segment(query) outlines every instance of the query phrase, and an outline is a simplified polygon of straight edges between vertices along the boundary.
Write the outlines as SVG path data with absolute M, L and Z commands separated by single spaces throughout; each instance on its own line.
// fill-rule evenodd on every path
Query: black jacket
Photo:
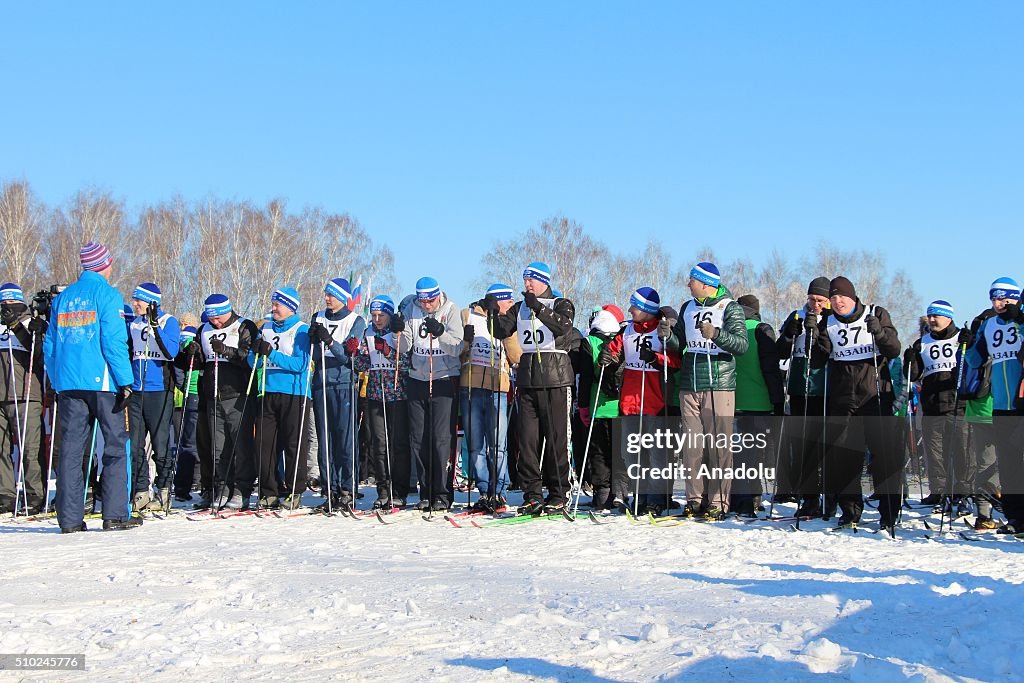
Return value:
M 878 391 L 883 415 L 890 415 L 893 396 L 893 389 L 888 367 L 888 360 L 899 356 L 901 347 L 897 332 L 886 309 L 875 305 L 873 314 L 882 326 L 882 331 L 874 338 L 877 354 L 874 359 L 870 358 L 850 361 L 830 360 L 833 347 L 826 328 L 833 316 L 840 322 L 847 323 L 860 321 L 869 311 L 858 299 L 854 310 L 848 317 L 840 316 L 833 310 L 824 311 L 819 322 L 815 341 L 812 347 L 810 363 L 812 368 L 821 368 L 827 366 L 827 408 L 830 415 L 852 415 L 866 404 L 875 399 Z M 878 375 L 876 383 L 876 363 Z
M 236 349 L 228 347 L 223 356 L 226 360 L 220 363 L 212 362 L 205 362 L 202 367 L 203 372 L 199 380 L 198 391 L 201 397 L 210 398 L 214 397 L 214 378 L 219 385 L 219 397 L 224 398 L 236 397 L 245 393 L 252 368 L 248 362 L 248 353 L 254 341 L 260 338 L 260 331 L 253 321 L 246 319 L 239 327 L 239 347 Z M 187 371 L 192 348 L 191 343 L 176 357 L 174 362 L 177 367 Z M 210 323 L 204 323 L 197 332 L 195 343 L 201 345 L 202 332 Z M 225 327 L 232 325 L 239 317 L 233 312 Z M 259 392 L 254 378 L 252 396 Z
M 908 352 L 910 363 L 910 378 L 912 382 L 921 381 L 920 401 L 923 414 L 929 416 L 954 415 L 958 409 L 958 414 L 963 415 L 964 401 L 957 401 L 956 393 L 959 369 L 959 364 L 951 371 L 940 371 L 921 378 L 924 367 L 924 363 L 921 354 L 922 340 L 919 338 L 913 342 Z M 960 331 L 955 324 L 951 324 L 941 332 L 930 332 L 931 336 L 937 340 L 946 340 L 957 337 Z M 963 361 L 958 357 L 958 363 Z
M 555 334 L 555 348 L 560 352 L 524 352 L 520 360 L 516 375 L 516 384 L 519 389 L 570 387 L 575 386 L 575 374 L 569 354 L 579 349 L 580 333 L 572 326 L 576 311 L 570 299 L 555 298 L 551 306 L 542 306 L 536 317 Z M 494 318 L 494 336 L 498 339 L 504 339 L 516 333 L 519 314 L 524 302 L 518 301 L 504 314 Z M 550 289 L 538 297 L 542 299 L 551 298 Z

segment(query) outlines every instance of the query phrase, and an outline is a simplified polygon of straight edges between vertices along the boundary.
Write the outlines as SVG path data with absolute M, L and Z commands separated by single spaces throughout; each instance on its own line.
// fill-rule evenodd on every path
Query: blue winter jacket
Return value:
M 327 324 L 328 329 L 332 329 L 336 323 L 350 322 L 352 326 L 347 335 L 342 336 L 333 330 L 333 342 L 326 351 L 324 362 L 326 370 L 326 386 L 330 387 L 334 386 L 345 385 L 345 391 L 354 378 L 351 369 L 351 360 L 345 351 L 344 344 L 347 339 L 352 338 L 362 340 L 366 327 L 366 323 L 363 317 L 345 308 L 337 313 L 326 312 Z M 313 379 L 313 389 L 319 391 L 322 382 L 321 375 L 321 344 L 317 342 L 312 345 L 313 362 L 315 367 Z
M 133 375 L 128 353 L 127 329 L 121 315 L 124 303 L 122 296 L 103 276 L 86 270 L 75 283 L 71 285 L 54 299 L 50 319 L 50 326 L 43 343 L 44 359 L 51 383 L 57 392 L 76 390 L 116 392 L 119 387 L 133 385 Z
M 162 321 L 159 328 L 160 339 L 172 361 L 166 361 L 151 359 L 132 359 L 132 368 L 134 377 L 133 386 L 134 391 L 152 392 L 170 390 L 174 388 L 173 361 L 180 349 L 181 333 L 180 323 L 175 317 L 168 315 L 164 321 L 165 312 L 158 308 L 158 316 Z M 138 320 L 147 316 L 139 316 L 129 322 L 129 336 L 131 324 Z M 145 387 L 141 387 L 143 374 L 145 378 Z
M 282 322 L 265 322 L 261 330 L 264 339 L 287 331 L 296 326 L 300 326 L 295 335 L 293 349 L 289 355 L 275 348 L 265 360 L 261 358 L 259 363 L 269 362 L 265 375 L 265 392 L 270 393 L 277 393 L 301 396 L 309 396 L 310 350 L 309 325 L 300 320 L 296 313 Z M 256 361 L 254 353 L 250 352 L 248 358 L 251 367 Z
M 991 381 L 992 410 L 1014 410 L 1016 397 L 1021 380 L 1021 364 L 1014 353 L 1008 353 L 999 349 L 989 349 L 986 340 L 986 331 L 989 326 L 997 326 L 1002 333 L 997 339 L 1016 340 L 1022 333 L 1022 327 L 1014 322 L 1005 321 L 995 316 L 984 320 L 975 335 L 975 342 L 967 351 L 965 358 L 969 367 L 980 368 L 988 357 L 992 356 Z

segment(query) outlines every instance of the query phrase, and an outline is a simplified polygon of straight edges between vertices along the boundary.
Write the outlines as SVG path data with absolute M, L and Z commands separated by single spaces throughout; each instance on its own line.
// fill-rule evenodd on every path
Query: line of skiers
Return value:
M 478 488 L 477 509 L 504 509 L 510 482 L 522 490 L 521 514 L 557 513 L 569 505 L 574 487 L 590 486 L 594 509 L 624 508 L 661 514 L 678 505 L 682 515 L 720 519 L 729 513 L 755 515 L 765 492 L 763 482 L 729 476 L 735 465 L 775 465 L 775 501 L 797 501 L 799 517 L 832 517 L 838 507 L 840 527 L 856 527 L 865 508 L 862 480 L 866 454 L 882 528 L 893 529 L 907 494 L 905 464 L 921 432 L 931 492 L 924 502 L 962 513 L 973 499 L 978 529 L 1024 532 L 1019 483 L 1024 461 L 1015 431 L 1021 380 L 1021 288 L 1010 278 L 997 279 L 989 293 L 992 305 L 966 329 L 956 327 L 952 307 L 940 299 L 929 305 L 920 338 L 904 350 L 889 314 L 881 305 L 862 303 L 849 279 L 817 277 L 809 285 L 805 304 L 786 318 L 778 334 L 760 318 L 756 296 L 732 297 L 714 263 L 700 262 L 690 270 L 689 298 L 676 313 L 651 286 L 639 287 L 629 299 L 628 318 L 612 302 L 591 313 L 587 335 L 574 328 L 575 304 L 551 288 L 552 270 L 538 261 L 524 268 L 521 301 L 505 283 L 494 285 L 463 311 L 427 276 L 397 306 L 388 295 L 371 299 L 369 324 L 352 308 L 350 283 L 339 277 L 325 283 L 322 309 L 304 322 L 298 292 L 287 286 L 273 292 L 269 314 L 258 322 L 240 316 L 223 293 L 206 297 L 201 320 L 165 313 L 158 285 L 142 282 L 131 294 L 129 308 L 108 281 L 114 261 L 106 247 L 92 242 L 81 248 L 82 277 L 54 298 L 47 315 L 26 303 L 16 283 L 0 286 L 0 350 L 5 354 L 3 388 L 0 472 L 0 507 L 35 513 L 45 508 L 51 462 L 57 471 L 56 512 L 63 532 L 83 530 L 88 481 L 102 500 L 103 528 L 122 529 L 140 525 L 143 510 L 170 509 L 171 499 L 190 500 L 195 459 L 199 459 L 199 509 L 296 508 L 307 485 L 310 420 L 314 426 L 323 509 L 353 508 L 360 493 L 360 424 L 365 427 L 365 459 L 377 485 L 376 507 L 389 512 L 418 497 L 420 510 L 448 510 L 461 476 Z M 644 420 L 714 437 L 679 449 L 645 448 L 632 457 L 622 448 L 625 433 L 643 431 Z M 708 474 L 682 477 L 683 504 L 673 501 L 676 480 L 636 474 L 674 463 L 684 472 Z M 59 397 L 47 410 L 56 427 L 55 458 L 47 456 L 44 408 L 49 386 Z M 772 433 L 771 441 L 736 448 L 737 435 Z M 455 454 L 457 426 L 465 436 L 466 464 Z M 1001 508 L 1008 522 L 998 526 L 992 508 Z M 917 406 L 918 418 L 894 419 Z

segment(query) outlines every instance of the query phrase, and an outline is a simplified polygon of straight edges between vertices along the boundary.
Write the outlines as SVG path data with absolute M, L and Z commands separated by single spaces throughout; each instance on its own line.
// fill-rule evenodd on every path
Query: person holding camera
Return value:
M 60 448 L 57 470 L 56 506 L 58 522 L 63 533 L 84 532 L 84 480 L 81 455 L 88 447 L 93 421 L 97 423 L 104 439 L 102 489 L 103 530 L 129 529 L 142 524 L 141 517 L 131 515 L 128 477 L 130 465 L 127 443 L 126 404 L 132 393 L 133 375 L 127 350 L 128 334 L 121 316 L 123 297 L 108 281 L 112 271 L 112 258 L 107 247 L 91 241 L 79 251 L 83 272 L 79 279 L 53 300 L 50 319 L 53 325 L 43 342 L 44 359 L 52 386 L 58 394 Z
M 45 484 L 46 470 L 43 445 L 43 370 L 42 345 L 47 322 L 26 305 L 21 288 L 13 282 L 0 285 L 0 358 L 3 362 L 0 371 L 0 508 L 0 514 L 16 511 L 19 506 L 17 487 L 19 481 L 23 482 L 27 514 L 37 514 L 44 506 L 46 493 Z M 18 446 L 20 463 L 11 457 L 15 442 Z
M 162 293 L 155 283 L 141 283 L 133 292 L 130 304 L 135 315 L 128 324 L 134 382 L 132 386 L 133 394 L 128 403 L 129 427 L 132 446 L 132 478 L 133 508 L 138 512 L 148 509 L 161 510 L 170 508 L 170 489 L 173 464 L 170 456 L 169 441 L 170 424 L 174 408 L 174 387 L 173 362 L 179 350 L 181 333 L 180 325 L 177 319 L 160 308 Z M 148 434 L 156 466 L 156 499 L 151 499 L 148 459 L 146 453 L 146 438 Z

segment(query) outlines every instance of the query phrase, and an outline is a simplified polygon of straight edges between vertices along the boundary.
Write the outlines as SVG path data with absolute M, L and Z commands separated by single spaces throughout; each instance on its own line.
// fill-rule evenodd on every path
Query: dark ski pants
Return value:
M 305 396 L 277 393 L 266 393 L 263 398 L 262 417 L 258 423 L 258 439 L 260 459 L 259 467 L 260 497 L 277 497 L 282 488 L 286 494 L 302 493 L 306 487 L 309 440 L 307 435 L 309 412 L 308 400 Z M 284 481 L 278 482 L 278 455 L 284 453 Z
M 254 395 L 247 400 L 243 394 L 226 398 L 207 399 L 205 403 L 207 425 L 213 460 L 216 464 L 216 479 L 214 490 L 222 486 L 243 494 L 251 493 L 257 473 L 257 466 L 254 443 L 254 423 L 258 400 Z
M 935 494 L 965 496 L 972 492 L 973 473 L 967 453 L 968 439 L 968 426 L 963 416 L 943 415 L 941 416 L 924 416 L 921 422 L 921 433 L 925 454 L 926 468 L 930 492 Z
M 173 413 L 173 391 L 142 391 L 131 394 L 127 406 L 132 449 L 132 494 L 150 491 L 149 463 L 146 454 L 146 438 L 148 434 L 156 468 L 156 489 L 168 488 L 170 483 L 172 464 L 168 445 L 169 441 L 170 423 Z
M 318 447 L 318 462 L 322 493 L 326 495 L 329 481 L 331 495 L 338 496 L 342 491 L 353 492 L 353 464 L 355 463 L 356 491 L 359 483 L 359 438 L 355 431 L 358 427 L 355 423 L 358 416 L 353 414 L 353 385 L 348 382 L 326 387 L 326 424 L 324 394 L 319 383 L 314 382 L 311 400 L 316 423 Z M 329 467 L 327 448 L 330 450 Z
M 824 398 L 820 396 L 790 396 L 790 417 L 786 418 L 783 437 L 789 445 L 787 458 L 785 452 L 780 462 L 781 473 L 777 473 L 780 493 L 793 493 L 801 498 L 801 506 L 811 512 L 820 510 L 820 497 L 822 492 L 821 467 L 824 454 Z
M 626 467 L 621 451 L 613 440 L 614 418 L 596 418 L 593 425 L 588 457 L 592 478 L 595 508 L 608 508 L 616 498 L 626 502 L 630 493 Z
M 826 494 L 836 494 L 845 520 L 859 522 L 864 507 L 861 480 L 864 464 L 865 449 L 871 452 L 871 473 L 874 484 L 874 491 L 878 498 L 882 525 L 894 525 L 901 507 L 904 488 L 905 453 L 901 439 L 905 427 L 902 420 L 892 416 L 891 405 L 885 402 L 880 405 L 876 397 L 850 415 L 829 417 L 826 422 L 826 453 L 822 468 Z
M 198 459 L 197 444 L 197 426 L 199 414 L 199 396 L 194 394 L 187 397 L 182 408 L 175 410 L 173 421 L 174 433 L 172 437 L 175 448 L 176 467 L 173 485 L 175 496 L 186 497 L 190 494 L 195 478 L 195 467 Z
M 449 505 L 452 500 L 451 481 L 447 475 L 451 457 L 453 409 L 456 397 L 457 378 L 434 379 L 432 390 L 432 400 L 429 399 L 431 389 L 428 382 L 409 378 L 406 385 L 409 420 L 409 441 L 411 458 L 415 459 L 420 476 L 420 498 Z
M 556 504 L 566 503 L 570 488 L 569 470 L 571 466 L 569 444 L 571 430 L 570 419 L 570 387 L 552 387 L 554 388 L 521 389 L 518 396 L 520 457 L 519 462 L 519 479 L 524 496 L 524 502 L 543 499 L 543 485 L 548 489 L 547 503 Z M 543 463 L 541 459 L 542 441 L 545 445 Z
M 369 431 L 369 449 L 370 462 L 376 482 L 378 499 L 388 500 L 389 492 L 396 499 L 406 500 L 410 493 L 410 454 L 408 434 L 408 408 L 406 400 L 385 402 L 372 400 L 367 400 L 366 409 Z M 387 427 L 387 442 L 385 442 L 385 404 Z
M 89 450 L 92 434 L 93 421 L 97 420 L 103 437 L 102 472 L 101 480 L 103 505 L 102 510 L 103 519 L 126 520 L 131 516 L 130 500 L 131 462 L 129 448 L 126 413 L 112 413 L 116 395 L 109 392 L 68 391 L 59 395 L 58 425 L 60 448 L 57 464 L 56 509 L 60 528 L 76 528 L 82 525 L 84 514 L 84 480 L 82 464 L 82 453 Z
M 47 471 L 42 405 L 39 401 L 30 401 L 28 405 L 27 426 L 24 448 L 19 449 L 28 504 L 30 508 L 40 505 L 44 502 Z M 17 443 L 22 425 L 17 423 L 17 417 L 21 419 L 23 425 L 26 418 L 26 404 L 20 402 L 16 413 L 14 402 L 0 402 L 0 508 L 9 502 L 12 506 L 15 501 L 16 482 L 18 476 L 17 463 L 13 456 L 13 446 Z

